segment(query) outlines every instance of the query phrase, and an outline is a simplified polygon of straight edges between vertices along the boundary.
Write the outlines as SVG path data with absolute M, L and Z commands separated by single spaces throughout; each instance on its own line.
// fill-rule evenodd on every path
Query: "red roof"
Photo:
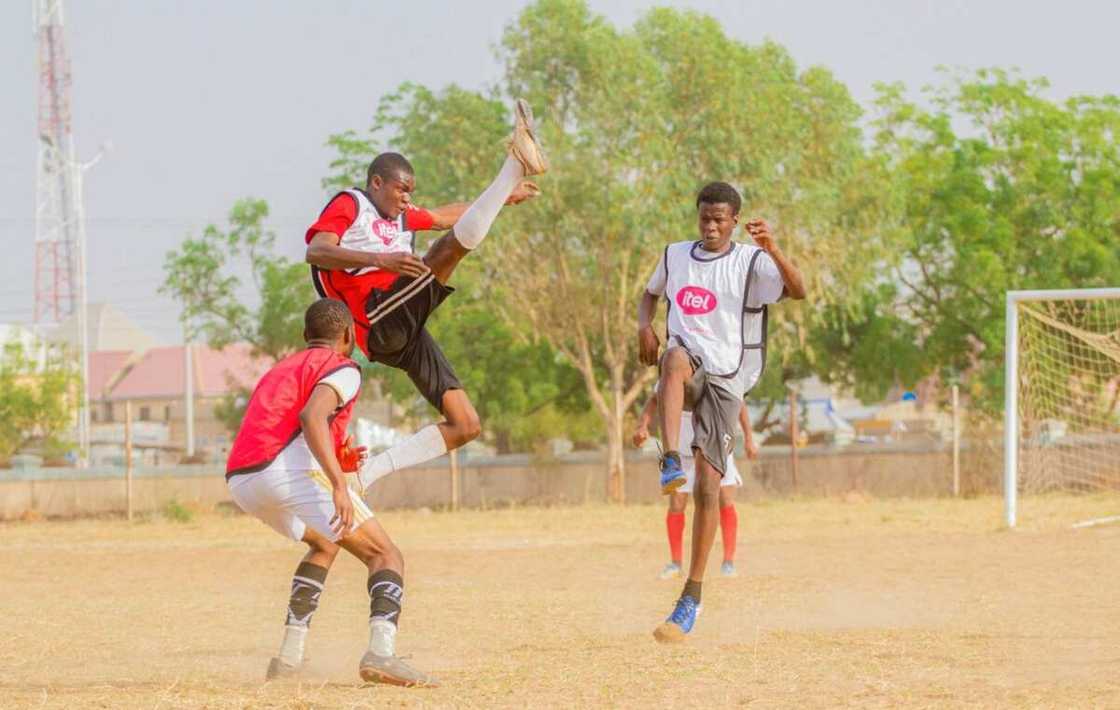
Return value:
M 249 344 L 237 343 L 218 351 L 204 345 L 193 345 L 194 396 L 199 397 L 219 397 L 239 387 L 252 388 L 270 365 L 266 358 L 253 358 Z M 151 399 L 171 399 L 183 397 L 185 393 L 185 355 L 183 346 L 151 348 L 113 388 L 107 399 L 117 401 Z
M 88 397 L 92 400 L 98 400 L 102 398 L 111 382 L 125 367 L 134 354 L 132 351 L 124 350 L 116 351 L 97 351 L 89 353 L 89 374 L 87 386 Z

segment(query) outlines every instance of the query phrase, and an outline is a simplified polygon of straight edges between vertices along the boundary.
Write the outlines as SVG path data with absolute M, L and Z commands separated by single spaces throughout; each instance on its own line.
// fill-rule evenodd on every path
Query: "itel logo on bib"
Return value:
M 387 246 L 393 243 L 399 234 L 396 223 L 392 221 L 384 220 L 376 220 L 371 223 L 371 228 L 374 234 L 383 244 Z
M 717 298 L 713 293 L 703 288 L 694 286 L 687 286 L 678 292 L 676 298 L 677 304 L 685 315 L 702 315 L 713 311 L 717 305 Z

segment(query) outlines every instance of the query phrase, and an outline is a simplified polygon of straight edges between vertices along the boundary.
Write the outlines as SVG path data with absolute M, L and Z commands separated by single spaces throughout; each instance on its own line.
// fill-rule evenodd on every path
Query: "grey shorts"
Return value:
M 690 448 L 701 453 L 712 467 L 724 477 L 727 458 L 733 453 L 735 432 L 743 402 L 742 396 L 719 384 L 719 378 L 711 376 L 706 372 L 700 358 L 689 351 L 689 357 L 693 372 L 692 378 L 685 383 L 684 410 L 692 412 L 694 435 Z

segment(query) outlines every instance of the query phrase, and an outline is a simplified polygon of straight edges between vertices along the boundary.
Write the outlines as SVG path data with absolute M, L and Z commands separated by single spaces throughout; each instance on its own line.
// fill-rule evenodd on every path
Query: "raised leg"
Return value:
M 668 348 L 661 361 L 658 397 L 661 431 L 666 452 L 679 452 L 680 423 L 684 405 L 684 385 L 693 377 L 693 370 L 687 351 L 680 347 Z
M 477 247 L 485 237 L 501 209 L 521 183 L 525 176 L 524 170 L 519 162 L 511 156 L 507 158 L 499 174 L 486 190 L 474 201 L 458 219 L 451 231 L 442 236 L 433 243 L 423 258 L 437 280 L 444 285 L 448 283 L 455 269 L 464 256 Z

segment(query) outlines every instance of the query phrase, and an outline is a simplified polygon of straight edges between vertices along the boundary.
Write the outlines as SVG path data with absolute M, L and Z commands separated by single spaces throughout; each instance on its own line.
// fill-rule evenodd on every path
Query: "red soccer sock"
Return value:
M 671 560 L 679 565 L 682 559 L 683 543 L 683 534 L 686 521 L 684 512 L 675 513 L 673 512 L 667 512 L 666 519 L 666 525 L 668 536 L 671 558 Z
M 720 509 L 720 524 L 723 546 L 723 562 L 733 561 L 735 557 L 737 538 L 737 529 L 738 519 L 736 505 L 732 504 Z

